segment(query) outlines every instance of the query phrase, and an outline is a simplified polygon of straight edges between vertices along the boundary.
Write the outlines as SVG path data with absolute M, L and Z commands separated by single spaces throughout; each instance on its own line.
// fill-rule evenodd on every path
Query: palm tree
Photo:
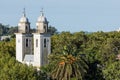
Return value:
M 51 66 L 50 77 L 51 75 L 52 79 L 59 80 L 69 80 L 73 79 L 78 80 L 82 80 L 84 76 L 84 75 L 86 72 L 87 67 L 86 64 L 80 55 L 78 55 L 68 54 L 67 52 L 63 54 L 51 54 L 49 57 L 50 61 L 49 62 L 49 66 Z

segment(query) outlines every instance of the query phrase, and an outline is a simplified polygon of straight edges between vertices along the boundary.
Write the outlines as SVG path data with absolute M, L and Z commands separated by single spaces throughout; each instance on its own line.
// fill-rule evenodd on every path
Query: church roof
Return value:
M 34 62 L 34 55 L 25 55 L 24 62 Z

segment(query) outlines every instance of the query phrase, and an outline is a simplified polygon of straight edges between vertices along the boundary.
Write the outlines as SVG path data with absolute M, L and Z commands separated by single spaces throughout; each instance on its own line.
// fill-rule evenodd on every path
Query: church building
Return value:
M 48 56 L 51 52 L 51 41 L 50 36 L 51 36 L 49 32 L 48 34 L 48 22 L 45 16 L 44 15 L 43 11 L 41 11 L 41 15 L 38 18 L 36 24 L 36 32 L 32 33 L 30 28 L 30 24 L 29 20 L 26 16 L 25 9 L 21 18 L 18 24 L 18 31 L 19 32 L 15 33 L 16 37 L 16 60 L 20 62 L 28 65 L 32 65 L 36 67 L 39 67 L 44 65 L 48 63 Z

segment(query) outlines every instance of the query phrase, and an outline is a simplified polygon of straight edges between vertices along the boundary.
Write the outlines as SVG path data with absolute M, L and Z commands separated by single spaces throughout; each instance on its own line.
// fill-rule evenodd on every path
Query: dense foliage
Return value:
M 63 32 L 60 34 L 59 34 L 52 36 L 52 53 L 57 55 L 58 54 L 64 53 L 64 47 L 66 48 L 67 52 L 71 54 L 72 55 L 80 55 L 85 58 L 85 61 L 88 66 L 87 73 L 81 77 L 84 77 L 81 79 L 90 80 L 115 80 L 119 79 L 119 75 L 116 75 L 116 71 L 118 72 L 117 74 L 119 74 L 119 68 L 116 68 L 119 61 L 117 62 L 116 58 L 117 56 L 120 52 L 120 32 L 116 32 L 112 31 L 114 32 L 97 32 L 88 34 L 84 32 L 77 32 L 72 34 L 68 32 Z M 114 66 L 112 65 L 116 66 L 110 70 L 112 68 L 109 66 Z M 113 77 L 110 76 L 114 75 L 113 76 Z M 54 59 L 53 61 L 55 61 Z M 71 77 L 72 79 L 72 76 Z
M 108 65 L 107 65 L 105 69 L 103 69 L 103 73 L 106 80 L 119 80 L 120 78 L 120 61 L 117 61 L 112 63 Z
M 22 64 L 16 61 L 15 56 L 15 39 L 11 39 L 10 41 L 1 41 L 0 44 L 0 79 L 5 80 L 44 80 L 46 75 L 45 73 L 38 71 L 32 66 L 28 66 L 24 64 Z
M 120 61 L 116 59 L 117 55 L 120 54 L 120 32 L 116 32 L 112 31 L 114 32 L 97 32 L 91 33 L 79 32 L 73 33 L 67 32 L 63 32 L 58 34 L 54 34 L 51 39 L 52 39 L 51 42 L 52 43 L 51 48 L 52 53 L 53 54 L 49 55 L 49 64 L 45 66 L 41 67 L 42 72 L 37 72 L 35 68 L 34 67 L 25 65 L 20 63 L 15 60 L 15 39 L 13 38 L 9 40 L 11 41 L 0 41 L 0 79 L 11 80 L 46 80 L 49 76 L 49 79 L 64 80 L 119 80 L 120 76 Z M 54 28 L 51 28 L 55 31 L 56 32 Z

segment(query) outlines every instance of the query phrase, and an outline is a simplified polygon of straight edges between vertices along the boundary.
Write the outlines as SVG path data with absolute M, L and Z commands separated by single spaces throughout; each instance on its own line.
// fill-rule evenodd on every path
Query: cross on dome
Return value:
M 23 15 L 20 20 L 20 22 L 25 22 L 29 23 L 29 21 L 27 17 L 26 16 L 26 12 L 24 7 L 23 11 Z
M 41 12 L 41 16 L 44 16 L 43 7 L 40 12 Z
M 43 7 L 40 12 L 41 12 L 41 14 L 38 18 L 37 22 L 41 22 L 48 23 L 48 22 L 45 16 L 44 17 Z
M 26 17 L 26 12 L 24 7 L 23 12 L 23 16 Z

